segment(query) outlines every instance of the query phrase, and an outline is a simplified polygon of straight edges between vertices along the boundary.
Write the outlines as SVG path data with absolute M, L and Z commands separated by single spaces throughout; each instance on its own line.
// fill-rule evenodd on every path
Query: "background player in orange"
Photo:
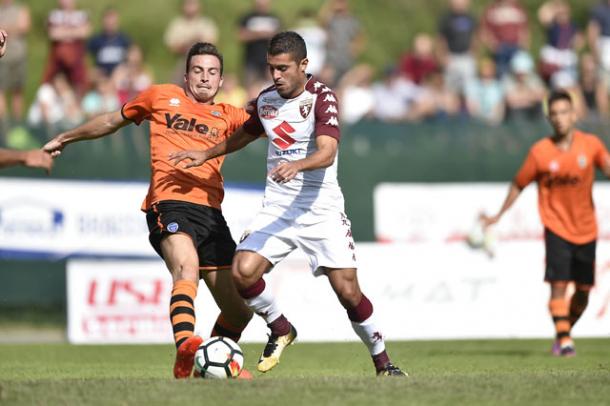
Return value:
M 168 157 L 170 151 L 209 148 L 224 140 L 248 118 L 246 111 L 226 104 L 214 104 L 214 98 L 222 84 L 223 72 L 223 58 L 214 45 L 207 43 L 195 43 L 188 52 L 183 87 L 168 84 L 153 86 L 123 106 L 122 110 L 97 117 L 73 130 L 60 134 L 44 146 L 44 150 L 58 156 L 65 146 L 76 141 L 95 139 L 112 133 L 133 122 L 139 125 L 143 120 L 150 120 L 151 161 L 152 169 L 150 187 L 142 208 L 147 214 L 151 245 L 164 260 L 173 278 L 173 287 L 170 305 L 170 314 L 177 351 L 174 373 L 176 378 L 186 378 L 192 373 L 194 355 L 203 338 L 194 335 L 195 319 L 194 302 L 200 277 L 205 281 L 221 311 L 211 335 L 227 336 L 237 341 L 252 315 L 237 292 L 232 281 L 230 269 L 235 249 L 235 245 L 220 209 L 224 194 L 222 176 L 220 172 L 223 157 L 217 158 L 196 169 L 187 171 L 173 166 Z
M 592 189 L 596 167 L 600 168 L 606 176 L 610 178 L 610 156 L 604 144 L 595 136 L 575 129 L 576 115 L 571 96 L 567 92 L 559 91 L 551 94 L 547 103 L 549 120 L 555 133 L 537 142 L 532 146 L 526 159 L 513 181 L 503 205 L 496 216 L 484 218 L 484 224 L 488 226 L 497 222 L 512 205 L 525 187 L 534 180 L 538 185 L 539 213 L 545 229 L 546 264 L 545 279 L 552 286 L 549 307 L 556 330 L 556 338 L 552 350 L 554 355 L 569 356 L 575 355 L 574 343 L 571 338 L 571 330 L 586 308 L 590 290 L 594 284 L 597 226 L 592 195 Z M 569 300 L 565 295 L 568 282 L 575 282 L 575 292 Z
M 29 167 L 46 169 L 47 173 L 51 169 L 53 162 L 49 153 L 41 150 L 19 151 L 4 149 L 0 149 L 0 168 L 23 165 Z M 5 30 L 0 29 L 0 58 L 4 56 L 6 50 L 8 35 Z

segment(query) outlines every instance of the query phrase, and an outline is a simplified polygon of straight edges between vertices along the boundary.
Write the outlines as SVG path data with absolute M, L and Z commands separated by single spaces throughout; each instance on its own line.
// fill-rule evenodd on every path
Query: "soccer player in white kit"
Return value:
M 187 168 L 201 165 L 207 160 L 236 151 L 263 135 L 268 136 L 267 177 L 263 206 L 239 244 L 232 265 L 233 277 L 239 292 L 249 307 L 266 321 L 271 333 L 257 367 L 260 372 L 267 372 L 278 364 L 282 351 L 297 337 L 297 331 L 282 313 L 262 276 L 295 249 L 301 248 L 307 256 L 314 276 L 326 275 L 341 304 L 346 310 L 354 330 L 367 347 L 373 360 L 378 376 L 407 376 L 391 362 L 386 352 L 383 336 L 375 323 L 372 304 L 361 291 L 358 283 L 355 249 L 349 220 L 344 213 L 344 200 L 337 178 L 337 150 L 340 137 L 337 100 L 333 90 L 306 73 L 307 53 L 303 39 L 296 32 L 283 32 L 275 35 L 269 43 L 267 59 L 274 85 L 259 94 L 252 117 L 225 141 L 206 151 L 183 151 L 170 154 L 176 165 L 185 159 Z

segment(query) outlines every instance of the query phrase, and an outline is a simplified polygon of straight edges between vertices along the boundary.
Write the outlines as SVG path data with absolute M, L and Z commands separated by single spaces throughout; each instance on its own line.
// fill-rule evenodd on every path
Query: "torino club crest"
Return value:
M 303 118 L 307 118 L 311 111 L 313 103 L 313 99 L 309 98 L 304 100 L 300 101 L 299 108 L 300 113 Z

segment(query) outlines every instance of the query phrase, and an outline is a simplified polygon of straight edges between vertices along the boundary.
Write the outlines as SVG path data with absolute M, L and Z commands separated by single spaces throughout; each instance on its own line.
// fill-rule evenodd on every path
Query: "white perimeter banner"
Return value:
M 69 181 L 40 180 L 17 178 L 0 178 L 0 253 L 4 256 L 55 258 L 82 256 L 143 257 L 155 258 L 156 254 L 149 244 L 145 214 L 139 209 L 148 189 L 148 184 L 143 182 Z M 261 206 L 263 189 L 227 186 L 222 209 L 236 241 Z
M 540 337 L 553 338 L 554 330 L 548 311 L 549 287 L 543 281 L 544 253 L 542 241 L 499 242 L 493 260 L 480 251 L 472 250 L 462 243 L 398 244 L 357 244 L 360 282 L 365 293 L 373 301 L 376 320 L 387 339 L 524 338 Z M 168 313 L 172 279 L 161 261 L 91 261 L 75 260 L 68 263 L 68 339 L 74 343 L 159 343 L 173 341 Z M 352 341 L 357 339 L 345 312 L 334 295 L 325 277 L 313 278 L 304 258 L 297 251 L 265 276 L 283 311 L 296 327 L 301 341 Z M 598 248 L 597 284 L 591 295 L 589 306 L 573 332 L 575 337 L 607 337 L 610 333 L 610 242 L 601 241 Z M 200 283 L 196 304 L 197 318 L 196 331 L 204 337 L 208 335 L 219 312 L 204 283 Z M 266 326 L 260 317 L 256 316 L 243 334 L 243 341 L 266 342 Z
M 508 191 L 509 183 L 454 183 L 440 184 L 381 183 L 374 190 L 374 209 L 375 235 L 378 242 L 402 242 L 417 243 L 461 241 L 471 231 L 480 212 L 494 215 L 500 209 Z M 538 239 L 542 236 L 543 229 L 539 218 L 537 200 L 537 187 L 532 184 L 523 191 L 513 206 L 495 227 L 494 231 L 499 241 Z M 610 240 L 610 182 L 596 182 L 593 194 L 598 219 L 600 239 Z

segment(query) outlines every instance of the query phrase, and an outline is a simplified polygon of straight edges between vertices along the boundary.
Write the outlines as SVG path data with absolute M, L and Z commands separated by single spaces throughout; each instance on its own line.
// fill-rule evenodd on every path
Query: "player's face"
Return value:
M 222 83 L 222 79 L 220 63 L 219 59 L 215 56 L 211 55 L 196 55 L 191 58 L 189 69 L 185 77 L 185 88 L 188 94 L 194 98 L 197 102 L 211 104 Z
M 306 67 L 308 62 L 307 57 L 299 62 L 295 61 L 292 55 L 288 53 L 283 53 L 276 55 L 267 55 L 267 62 L 271 76 L 279 94 L 283 97 L 289 99 L 298 96 L 304 89 L 305 83 L 307 78 L 305 72 Z
M 572 104 L 566 100 L 556 100 L 549 108 L 549 120 L 557 135 L 566 135 L 571 131 L 576 122 L 576 115 Z

